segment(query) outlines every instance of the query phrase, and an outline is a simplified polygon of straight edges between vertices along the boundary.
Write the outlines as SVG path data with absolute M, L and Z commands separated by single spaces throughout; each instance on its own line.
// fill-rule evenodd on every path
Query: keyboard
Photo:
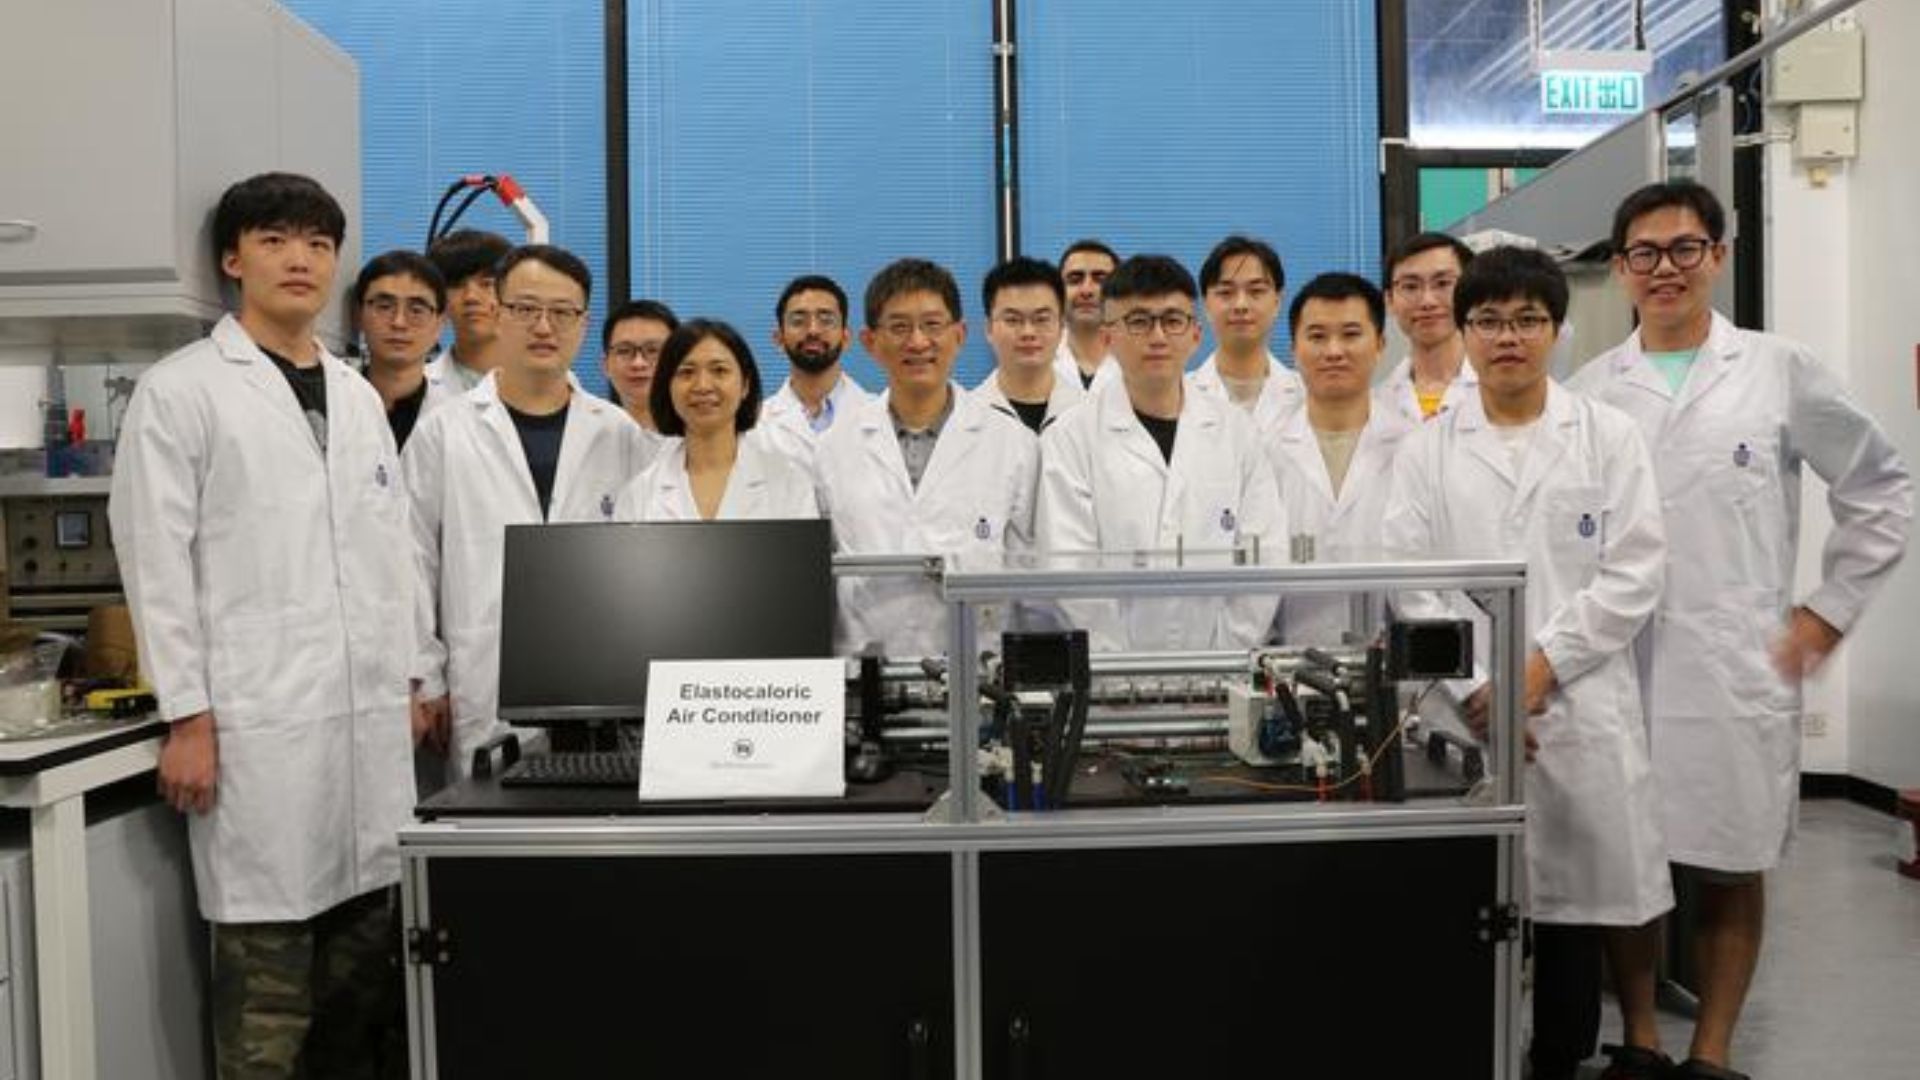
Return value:
M 638 789 L 640 760 L 637 753 L 617 751 L 580 751 L 536 754 L 522 758 L 500 775 L 500 784 L 505 787 L 569 787 Z

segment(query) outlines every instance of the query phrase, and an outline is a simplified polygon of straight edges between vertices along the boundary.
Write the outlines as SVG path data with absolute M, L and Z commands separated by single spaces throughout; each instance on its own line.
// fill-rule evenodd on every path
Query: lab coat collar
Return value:
M 1515 488 L 1515 501 L 1528 497 L 1558 462 L 1580 420 L 1576 400 L 1558 382 L 1549 378 L 1547 399 L 1531 445 L 1525 457 L 1523 474 L 1515 476 L 1503 439 L 1487 419 L 1482 399 L 1477 393 L 1464 400 L 1454 419 L 1455 427 L 1465 448 Z
M 243 366 L 242 375 L 247 383 L 267 398 L 275 413 L 287 422 L 295 425 L 318 454 L 323 450 L 314 440 L 306 417 L 285 377 L 233 314 L 228 313 L 218 321 L 209 337 L 223 360 Z M 328 389 L 328 436 L 331 443 L 340 410 L 333 405 L 344 395 L 339 377 L 352 371 L 331 354 L 316 338 L 320 362 L 325 372 Z
M 1118 380 L 1096 393 L 1092 406 L 1100 410 L 1100 425 L 1122 447 L 1161 473 L 1176 472 L 1183 460 L 1195 454 L 1215 452 L 1218 429 L 1225 424 L 1224 410 L 1236 407 L 1223 400 L 1198 391 L 1190 384 L 1182 386 L 1182 404 L 1172 462 L 1163 457 L 1157 444 L 1137 416 L 1124 380 Z
M 540 520 L 538 495 L 518 432 L 506 406 L 499 396 L 498 371 L 490 371 L 464 399 L 478 414 L 482 424 L 494 433 L 494 451 L 501 455 L 509 472 L 518 477 L 524 501 L 523 508 L 532 520 Z M 591 441 L 589 427 L 596 426 L 603 414 L 617 409 L 611 403 L 585 392 L 574 375 L 568 372 L 570 395 L 549 510 L 564 505 L 581 458 L 588 452 Z
M 1614 374 L 1626 382 L 1673 402 L 1676 410 L 1685 409 L 1705 395 L 1708 390 L 1728 373 L 1741 354 L 1741 337 L 1731 321 L 1716 311 L 1712 313 L 1709 335 L 1698 351 L 1693 367 L 1676 396 L 1665 378 L 1646 356 L 1640 328 L 1636 329 L 1613 360 Z
M 756 438 L 749 432 L 740 434 L 735 463 L 729 475 L 716 518 L 725 519 L 766 487 L 768 482 L 768 464 Z M 683 440 L 676 440 L 675 445 L 665 452 L 665 459 L 657 483 L 660 498 L 678 505 L 689 520 L 699 519 L 698 505 L 694 500 L 687 471 L 686 448 Z
M 965 391 L 959 384 L 949 381 L 948 385 L 952 398 L 952 407 L 918 487 L 912 485 L 894 428 L 890 407 L 891 389 L 887 389 L 870 399 L 858 414 L 857 422 L 867 449 L 887 474 L 895 478 L 899 489 L 911 498 L 936 486 L 945 473 L 956 467 L 952 462 L 969 452 L 966 444 L 981 430 L 989 410 Z
M 1335 507 L 1335 521 L 1357 500 L 1357 491 L 1362 485 L 1348 482 L 1336 497 L 1304 402 L 1302 407 L 1293 411 L 1282 420 L 1275 436 L 1280 452 L 1293 460 L 1302 473 L 1309 477 L 1323 498 Z M 1374 455 L 1392 453 L 1394 448 L 1413 428 L 1413 423 L 1375 398 L 1370 404 L 1368 419 L 1362 430 L 1348 468 L 1349 479 L 1359 474 Z
M 1080 387 L 1076 379 L 1071 381 L 1060 377 L 1056 370 L 1041 429 L 1042 433 L 1068 410 L 1086 399 L 1088 392 Z M 1000 386 L 998 367 L 971 392 L 980 403 L 1018 420 L 1018 413 Z

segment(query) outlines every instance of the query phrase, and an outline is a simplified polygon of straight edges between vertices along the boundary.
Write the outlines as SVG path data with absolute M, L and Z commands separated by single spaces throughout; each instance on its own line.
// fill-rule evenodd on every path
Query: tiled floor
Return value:
M 1735 1043 L 1735 1066 L 1758 1080 L 1912 1080 L 1920 1076 L 1920 882 L 1897 875 L 1893 864 L 1911 853 L 1911 829 L 1905 823 L 1845 801 L 1830 799 L 1804 803 L 1798 837 L 1782 868 L 1769 878 L 1768 939 Z M 1683 1057 L 1692 1025 L 1682 1017 L 1662 1014 L 1662 1032 L 1668 1051 Z M 1618 1041 L 1618 1016 L 1610 1000 L 1602 1042 Z

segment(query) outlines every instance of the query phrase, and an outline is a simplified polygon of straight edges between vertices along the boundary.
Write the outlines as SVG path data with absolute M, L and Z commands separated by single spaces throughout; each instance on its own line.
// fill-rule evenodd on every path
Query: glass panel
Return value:
M 1410 135 L 1417 146 L 1455 148 L 1578 147 L 1617 123 L 1619 117 L 1602 114 L 1546 114 L 1541 79 L 1532 56 L 1529 0 L 1407 0 Z M 1650 107 L 1674 92 L 1685 75 L 1702 73 L 1724 60 L 1722 5 L 1716 0 L 1642 0 L 1646 48 L 1653 53 L 1652 71 L 1645 78 L 1643 101 Z M 1548 51 L 1628 50 L 1634 47 L 1633 0 L 1541 0 L 1541 46 Z

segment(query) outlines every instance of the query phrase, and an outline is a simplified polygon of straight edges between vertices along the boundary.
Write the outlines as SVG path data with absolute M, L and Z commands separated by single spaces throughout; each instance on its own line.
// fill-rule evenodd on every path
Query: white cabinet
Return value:
M 350 226 L 340 262 L 343 281 L 360 262 L 358 73 L 346 54 L 269 0 L 26 0 L 8 5 L 0 59 L 0 319 L 8 320 L 5 341 L 56 340 L 67 321 L 102 316 L 137 316 L 206 322 L 222 311 L 221 284 L 211 250 L 210 214 L 221 192 L 238 178 L 275 169 L 313 175 L 341 201 Z M 338 302 L 322 326 L 338 325 Z

